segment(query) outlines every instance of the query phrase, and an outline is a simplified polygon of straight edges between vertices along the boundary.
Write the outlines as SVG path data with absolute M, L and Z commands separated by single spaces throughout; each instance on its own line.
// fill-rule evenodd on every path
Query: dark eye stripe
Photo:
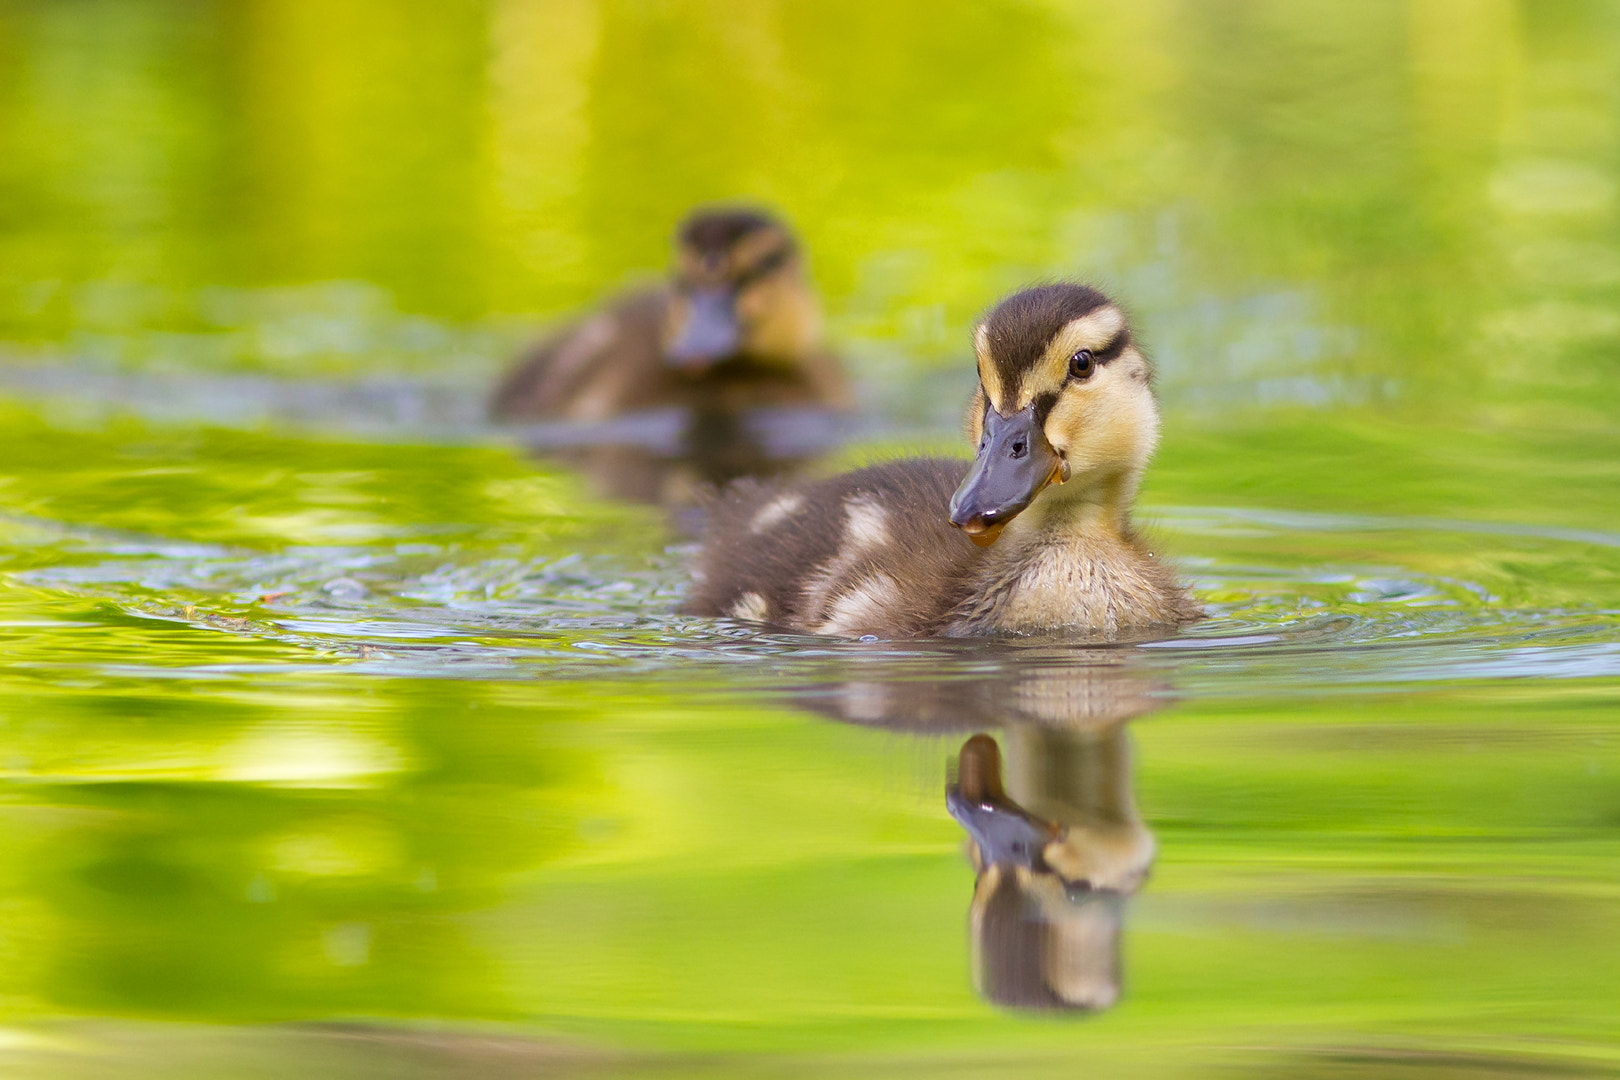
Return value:
M 1055 392 L 1048 392 L 1036 396 L 1033 402 L 1034 408 L 1034 416 L 1037 424 L 1043 424 L 1058 400 L 1059 394 Z
M 734 279 L 735 286 L 740 289 L 779 269 L 788 259 L 791 253 L 789 248 L 782 247 L 776 249 L 759 259 L 750 267 L 738 273 Z
M 1105 348 L 1093 350 L 1093 360 L 1097 363 L 1104 363 L 1118 357 L 1130 343 L 1130 335 L 1128 330 L 1124 330 L 1111 342 Z

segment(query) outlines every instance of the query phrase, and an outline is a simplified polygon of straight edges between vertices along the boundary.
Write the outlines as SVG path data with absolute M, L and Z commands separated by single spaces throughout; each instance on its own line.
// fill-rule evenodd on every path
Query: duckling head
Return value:
M 816 346 L 820 331 L 819 309 L 805 276 L 803 259 L 792 235 L 783 223 L 759 211 L 735 208 L 697 210 L 678 228 L 675 284 L 664 335 L 664 356 L 673 367 L 696 376 L 727 360 L 742 356 L 790 367 Z
M 970 435 L 977 449 L 974 464 L 951 500 L 950 521 L 981 546 L 993 543 L 1007 523 L 1035 504 L 1042 519 L 1059 520 L 1097 516 L 1117 527 L 1122 526 L 1142 473 L 1157 443 L 1159 423 L 1147 358 L 1134 346 L 1125 315 L 1106 295 L 1081 284 L 1057 283 L 1026 289 L 999 303 L 977 328 L 974 336 L 979 382 L 969 417 Z

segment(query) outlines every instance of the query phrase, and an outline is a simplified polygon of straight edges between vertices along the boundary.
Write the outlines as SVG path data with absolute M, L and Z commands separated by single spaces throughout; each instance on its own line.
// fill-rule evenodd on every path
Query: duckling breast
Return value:
M 1199 617 L 1203 613 L 1168 567 L 1158 561 L 1130 536 L 1084 534 L 1057 542 L 1036 542 L 1007 553 L 1007 559 L 991 567 L 975 584 L 967 601 L 960 607 L 948 632 L 957 636 L 993 632 L 1031 632 L 1059 629 L 1085 632 L 1111 642 L 1126 633 L 1152 627 L 1172 627 Z

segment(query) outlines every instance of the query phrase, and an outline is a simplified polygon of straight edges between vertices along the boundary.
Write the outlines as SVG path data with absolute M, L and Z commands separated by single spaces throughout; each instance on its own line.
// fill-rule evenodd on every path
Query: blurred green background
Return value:
M 1612 973 L 1620 964 L 1620 389 L 1620 9 L 1602 2 L 910 2 L 0 2 L 0 834 L 0 1066 L 28 1076 L 491 1075 L 1074 1075 L 1422 1076 L 1611 1074 L 1620 1068 Z M 1145 681 L 1165 709 L 1133 724 L 1139 809 L 1160 844 L 1152 880 L 1128 905 L 1124 999 L 1093 1018 L 1019 1016 L 974 996 L 965 929 L 973 877 L 943 804 L 944 764 L 963 734 L 900 733 L 826 718 L 849 687 L 1011 680 L 1067 662 L 1053 652 L 863 649 L 675 618 L 686 550 L 652 510 L 610 504 L 470 419 L 494 375 L 538 329 L 666 266 L 670 229 L 693 203 L 736 198 L 775 207 L 803 236 L 834 335 L 876 412 L 904 433 L 853 447 L 843 460 L 955 444 L 973 316 L 1029 279 L 1079 275 L 1119 294 L 1158 364 L 1167 431 L 1143 512 L 1216 616 L 1170 646 L 1119 649 L 1120 679 Z

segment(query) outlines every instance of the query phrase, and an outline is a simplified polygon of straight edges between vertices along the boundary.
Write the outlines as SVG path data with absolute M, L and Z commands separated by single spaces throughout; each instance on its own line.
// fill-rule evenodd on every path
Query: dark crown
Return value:
M 989 313 L 984 322 L 990 354 L 1005 385 L 1016 386 L 1022 375 L 1037 364 L 1055 335 L 1068 323 L 1112 302 L 1103 293 L 1088 286 L 1071 283 L 1053 283 L 1028 288 L 1004 299 Z
M 695 211 L 681 224 L 677 235 L 681 245 L 700 253 L 724 253 L 748 235 L 769 228 L 776 228 L 786 235 L 788 230 L 780 221 L 760 211 L 743 208 L 715 208 Z

